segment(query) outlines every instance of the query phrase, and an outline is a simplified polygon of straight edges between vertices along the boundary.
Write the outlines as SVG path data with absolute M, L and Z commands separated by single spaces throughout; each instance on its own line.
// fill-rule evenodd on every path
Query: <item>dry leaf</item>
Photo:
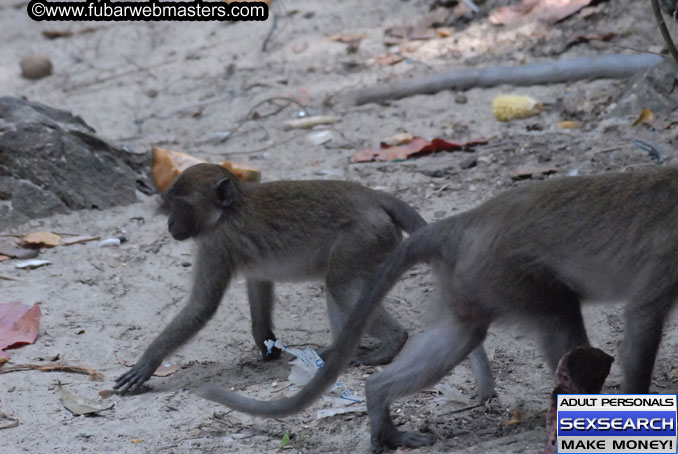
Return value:
M 31 307 L 18 302 L 11 302 L 9 303 L 0 304 L 0 352 L 8 348 L 33 343 L 38 336 L 41 313 L 40 307 L 36 304 Z M 9 359 L 9 354 L 5 352 L 0 356 L 6 360 Z
M 177 364 L 173 364 L 166 362 L 161 365 L 152 375 L 160 377 L 165 377 L 175 373 L 176 372 L 181 369 L 181 366 Z
M 440 28 L 436 28 L 436 32 L 439 38 L 446 38 L 452 35 L 453 31 L 453 29 L 449 27 L 438 27 Z
M 524 415 L 520 410 L 516 409 L 512 412 L 512 414 L 511 418 L 507 421 L 506 425 L 510 427 L 511 426 L 515 426 L 521 424 L 524 420 L 525 419 Z
M 355 153 L 354 158 L 354 162 L 368 162 L 376 160 L 387 161 L 402 160 L 442 151 L 454 151 L 480 144 L 486 144 L 487 140 L 478 140 L 465 143 L 457 143 L 449 142 L 439 138 L 429 140 L 422 137 L 414 137 L 409 143 L 402 145 L 392 146 L 384 142 L 380 143 L 380 148 L 369 148 L 360 150 Z
M 403 61 L 404 57 L 399 54 L 390 53 L 376 57 L 376 62 L 383 66 L 391 66 Z
M 158 147 L 153 147 L 152 151 L 153 155 L 153 161 L 152 172 L 154 181 L 156 186 L 161 192 L 167 190 L 173 183 L 181 172 L 187 168 L 200 163 L 206 163 L 206 161 L 196 158 L 188 154 Z M 260 181 L 261 174 L 258 170 L 252 167 L 240 164 L 235 164 L 225 160 L 221 165 L 229 170 L 239 179 L 243 181 Z
M 94 414 L 112 408 L 113 404 L 106 407 L 101 407 L 100 403 L 84 398 L 78 396 L 72 393 L 61 386 L 59 387 L 62 403 L 66 409 L 75 415 L 87 415 Z
M 643 108 L 638 118 L 634 121 L 632 125 L 635 126 L 644 123 L 649 123 L 655 118 L 654 114 L 651 110 L 647 108 Z
M 329 40 L 334 42 L 351 43 L 367 38 L 367 33 L 363 32 L 355 32 L 351 33 L 342 33 L 333 35 L 328 38 Z
M 557 123 L 558 126 L 564 129 L 578 129 L 582 126 L 580 122 L 574 121 L 562 121 Z
M 0 262 L 2 262 L 6 260 L 10 259 L 10 257 L 5 255 L 0 254 Z
M 592 41 L 601 41 L 606 42 L 611 40 L 618 36 L 617 33 L 610 32 L 610 33 L 595 34 L 581 35 L 575 36 L 568 40 L 565 47 L 566 49 L 570 47 L 578 44 L 585 43 Z
M 22 246 L 27 247 L 39 247 L 53 247 L 59 245 L 61 241 L 61 237 L 53 233 L 46 231 L 42 231 L 40 232 L 36 232 L 25 235 L 21 240 Z
M 518 25 L 536 21 L 540 21 L 549 24 L 555 23 L 575 13 L 590 4 L 592 0 L 561 0 L 557 1 L 549 0 L 522 0 L 519 5 L 503 6 L 491 11 L 489 18 L 490 22 L 496 25 Z

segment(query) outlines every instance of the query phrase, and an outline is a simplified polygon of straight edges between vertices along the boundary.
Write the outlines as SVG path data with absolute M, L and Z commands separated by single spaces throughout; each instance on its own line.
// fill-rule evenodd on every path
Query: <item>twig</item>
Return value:
M 0 429 L 5 429 L 14 428 L 19 426 L 19 420 L 15 418 L 13 418 L 9 416 L 4 413 L 0 413 L 0 419 L 3 419 L 7 421 L 12 421 L 7 424 L 1 425 L 0 424 Z
M 278 21 L 279 17 L 286 16 L 287 12 L 282 0 L 278 0 L 271 5 L 273 6 L 269 6 L 269 12 L 272 17 L 272 23 L 270 28 L 262 44 L 261 51 L 266 53 L 269 42 L 273 36 L 278 26 Z
M 44 372 L 65 372 L 89 375 L 94 380 L 99 381 L 103 380 L 103 375 L 94 369 L 76 366 L 71 366 L 63 364 L 53 363 L 43 365 L 35 364 L 19 364 L 0 368 L 0 374 L 29 370 L 36 370 Z
M 274 13 L 276 12 L 271 11 L 273 17 L 271 26 L 262 44 L 262 49 L 261 47 L 262 52 L 266 52 L 268 44 L 275 31 L 277 27 L 278 21 L 278 15 Z
M 422 94 L 430 94 L 449 89 L 463 90 L 475 87 L 488 87 L 504 84 L 521 86 L 568 82 L 585 79 L 608 78 L 627 78 L 640 71 L 653 67 L 662 61 L 662 57 L 651 54 L 612 54 L 600 56 L 575 58 L 518 66 L 501 66 L 463 69 L 404 82 L 390 86 L 378 86 L 358 91 L 352 94 L 354 103 L 359 105 L 371 102 L 378 102 Z
M 15 281 L 21 281 L 21 279 L 16 278 L 8 276 L 2 275 L 0 275 L 0 280 Z
M 657 0 L 651 0 L 652 5 L 654 14 L 660 29 L 661 33 L 670 53 L 677 64 L 678 62 L 678 50 L 675 45 L 672 39 L 667 27 L 665 23 Z

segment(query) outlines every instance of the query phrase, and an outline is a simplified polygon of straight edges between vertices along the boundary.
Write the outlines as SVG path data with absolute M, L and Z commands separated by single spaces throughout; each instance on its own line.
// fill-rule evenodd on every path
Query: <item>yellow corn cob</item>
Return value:
M 501 121 L 509 121 L 515 119 L 527 118 L 540 113 L 543 111 L 543 105 L 533 98 L 527 96 L 508 94 L 501 94 L 494 98 L 492 105 L 493 112 L 496 118 Z

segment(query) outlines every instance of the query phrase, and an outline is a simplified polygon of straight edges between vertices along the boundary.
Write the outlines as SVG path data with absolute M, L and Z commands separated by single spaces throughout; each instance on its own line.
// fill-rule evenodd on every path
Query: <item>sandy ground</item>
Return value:
M 162 145 L 216 161 L 228 158 L 261 168 L 265 180 L 320 178 L 346 179 L 393 192 L 433 220 L 467 209 L 502 190 L 521 183 L 511 181 L 509 170 L 522 165 L 546 163 L 556 166 L 557 175 L 597 173 L 651 163 L 647 154 L 633 145 L 634 137 L 662 144 L 670 161 L 678 139 L 675 131 L 631 127 L 632 117 L 614 109 L 628 91 L 624 82 L 607 80 L 515 89 L 535 96 L 545 104 L 545 112 L 536 118 L 504 124 L 494 120 L 489 106 L 494 96 L 513 87 L 465 91 L 466 103 L 457 103 L 453 91 L 358 107 L 344 107 L 336 100 L 349 89 L 445 69 L 492 64 L 515 64 L 559 57 L 619 52 L 613 45 L 659 52 L 662 43 L 647 2 L 609 1 L 585 18 L 579 15 L 553 26 L 528 25 L 510 30 L 489 25 L 486 11 L 502 2 L 492 0 L 483 5 L 484 14 L 467 24 L 454 24 L 452 36 L 399 46 L 408 59 L 394 66 L 380 66 L 374 59 L 389 52 L 383 44 L 384 29 L 426 14 L 430 1 L 387 0 L 383 2 L 286 0 L 277 11 L 280 24 L 264 54 L 260 45 L 269 31 L 270 23 L 35 23 L 26 16 L 24 1 L 0 0 L 0 95 L 22 96 L 79 114 L 104 137 L 141 149 Z M 17 270 L 11 261 L 0 263 L 0 274 L 19 280 L 0 280 L 0 302 L 40 303 L 44 315 L 37 343 L 13 351 L 10 364 L 58 362 L 95 368 L 106 376 L 100 383 L 82 375 L 28 371 L 0 375 L 0 412 L 21 422 L 0 434 L 2 453 L 83 452 L 277 452 L 286 433 L 291 438 L 285 452 L 369 452 L 369 426 L 365 413 L 353 413 L 317 420 L 315 411 L 327 405 L 321 401 L 297 416 L 279 420 L 254 419 L 197 398 L 191 391 L 208 380 L 260 397 L 276 397 L 287 391 L 288 362 L 262 363 L 251 339 L 244 283 L 238 279 L 228 292 L 216 317 L 187 345 L 167 360 L 183 368 L 169 377 L 149 380 L 150 390 L 140 395 L 102 399 L 102 406 L 114 406 L 93 417 L 75 417 L 60 403 L 59 384 L 78 395 L 96 400 L 126 368 L 119 361 L 134 361 L 179 308 L 190 286 L 192 245 L 171 240 L 156 198 L 139 194 L 139 203 L 106 211 L 79 212 L 33 221 L 6 234 L 41 230 L 106 237 L 124 233 L 129 241 L 118 248 L 100 248 L 94 243 L 45 250 L 42 255 L 54 265 L 30 271 Z M 392 406 L 397 423 L 409 428 L 428 427 L 442 440 L 418 453 L 454 452 L 481 453 L 539 452 L 545 443 L 544 416 L 553 380 L 531 335 L 512 326 L 494 326 L 485 342 L 496 377 L 499 397 L 490 408 L 462 409 L 475 402 L 475 385 L 466 362 L 443 380 L 443 386 L 403 399 Z M 326 345 L 330 339 L 320 283 L 278 285 L 275 333 L 289 345 Z M 356 148 L 375 145 L 399 132 L 461 141 L 485 137 L 489 142 L 472 153 L 446 153 L 398 163 L 353 164 L 351 158 Z M 329 143 L 313 145 L 302 131 L 284 131 L 283 122 L 294 117 L 295 105 L 275 113 L 270 103 L 257 107 L 260 119 L 244 123 L 228 141 L 223 139 L 258 102 L 278 95 L 302 99 L 310 112 L 340 116 Z M 408 273 L 386 302 L 413 333 L 420 329 L 431 282 L 428 269 L 421 267 Z M 585 317 L 593 344 L 616 356 L 623 327 L 619 305 L 587 306 Z M 675 392 L 676 321 L 670 320 L 656 364 L 653 391 Z M 20 78 L 18 62 L 22 55 L 34 52 L 49 56 L 54 63 L 54 75 L 36 82 Z M 356 53 L 347 53 L 347 45 L 327 40 L 332 34 L 361 31 L 367 34 Z M 612 43 L 591 42 L 562 49 L 571 36 L 616 32 Z M 350 368 L 342 380 L 360 393 L 365 379 L 377 368 Z M 42 37 L 42 30 L 82 31 L 94 27 L 92 31 L 52 41 Z M 582 130 L 561 130 L 555 123 L 568 118 L 582 121 Z M 621 375 L 615 364 L 605 388 L 613 393 Z M 478 165 L 462 171 L 460 162 L 475 155 Z M 439 389 L 452 388 L 463 397 L 449 400 Z

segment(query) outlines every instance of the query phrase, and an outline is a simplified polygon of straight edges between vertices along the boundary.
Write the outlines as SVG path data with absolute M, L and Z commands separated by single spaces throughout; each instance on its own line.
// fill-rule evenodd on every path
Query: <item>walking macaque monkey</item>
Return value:
M 439 381 L 476 347 L 480 346 L 492 321 L 505 317 L 529 323 L 540 336 L 547 361 L 554 370 L 560 357 L 575 347 L 589 345 L 579 306 L 583 300 L 628 300 L 625 310 L 625 336 L 620 354 L 624 376 L 623 393 L 647 393 L 665 318 L 678 297 L 678 168 L 660 168 L 644 171 L 557 179 L 509 190 L 471 210 L 428 225 L 416 231 L 398 247 L 365 288 L 333 346 L 332 355 L 305 388 L 293 397 L 268 402 L 250 399 L 214 385 L 205 385 L 199 393 L 204 397 L 254 415 L 279 417 L 297 412 L 318 397 L 334 381 L 353 355 L 365 326 L 383 298 L 405 271 L 420 261 L 430 261 L 437 275 L 437 301 L 430 326 L 410 341 L 392 363 L 366 381 L 366 395 L 373 452 L 400 447 L 420 447 L 436 442 L 430 434 L 399 431 L 390 418 L 389 405 L 396 399 L 412 394 Z
M 327 303 L 332 334 L 336 338 L 342 330 L 350 309 L 361 294 L 365 281 L 371 278 L 378 267 L 402 240 L 401 229 L 410 233 L 426 224 L 414 209 L 391 195 L 348 182 L 336 181 L 283 181 L 259 184 L 240 183 L 228 170 L 216 165 L 198 164 L 184 171 L 165 195 L 170 211 L 167 229 L 176 240 L 197 238 L 198 246 L 194 282 L 187 304 L 151 344 L 133 368 L 118 378 L 115 385 L 122 392 L 135 391 L 148 379 L 166 356 L 197 333 L 214 314 L 236 270 L 246 276 L 253 336 L 265 359 L 278 358 L 280 349 L 268 350 L 263 342 L 268 339 L 274 340 L 271 317 L 274 300 L 273 282 L 319 278 L 325 281 Z M 406 343 L 406 330 L 382 308 L 378 308 L 366 331 L 381 341 L 381 346 L 360 360 L 368 365 L 388 363 Z M 489 368 L 483 348 L 473 355 L 476 374 L 484 377 Z M 491 394 L 492 381 L 482 384 L 486 394 Z

